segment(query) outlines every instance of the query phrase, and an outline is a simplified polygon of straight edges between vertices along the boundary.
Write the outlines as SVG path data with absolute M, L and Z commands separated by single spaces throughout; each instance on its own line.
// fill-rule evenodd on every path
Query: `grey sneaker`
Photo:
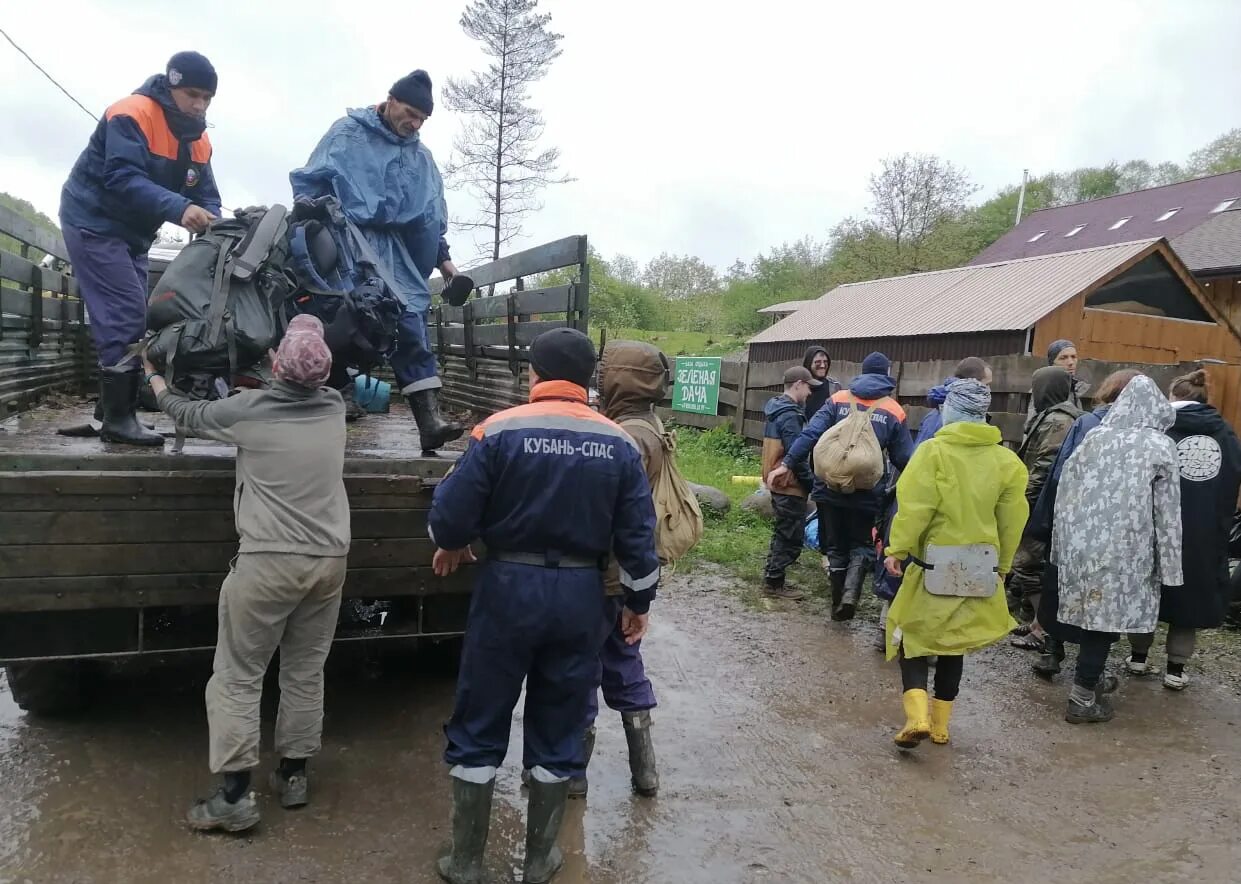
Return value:
M 260 812 L 253 792 L 246 793 L 234 803 L 228 802 L 225 797 L 224 790 L 222 786 L 210 798 L 196 802 L 187 815 L 187 822 L 191 828 L 200 831 L 219 830 L 229 832 L 242 832 L 254 827 L 260 820 Z
M 279 798 L 282 806 L 286 809 L 290 809 L 302 807 L 308 805 L 308 780 L 305 773 L 295 774 L 286 779 L 277 770 L 273 770 L 269 779 L 269 785 Z
M 1187 686 L 1189 682 L 1188 678 L 1184 673 L 1177 675 L 1166 671 L 1163 680 L 1163 686 L 1168 689 L 1176 691 L 1184 690 Z

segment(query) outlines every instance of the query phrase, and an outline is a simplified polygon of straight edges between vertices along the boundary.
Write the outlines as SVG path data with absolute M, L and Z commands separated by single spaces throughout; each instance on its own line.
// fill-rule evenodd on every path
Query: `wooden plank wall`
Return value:
M 1212 303 L 1226 316 L 1235 328 L 1241 329 L 1241 275 L 1233 275 L 1207 278 L 1202 278 L 1198 280 L 1204 292 Z
M 1168 364 L 1178 364 L 1193 369 L 1191 364 L 1203 359 L 1211 382 L 1211 400 L 1234 428 L 1241 427 L 1241 342 L 1223 325 L 1162 318 L 1084 307 L 1084 298 L 1079 296 L 1036 324 L 1032 347 L 1034 354 L 1043 353 L 1052 342 L 1062 338 L 1075 341 L 1080 355 L 1134 366 L 1149 366 L 1162 377 L 1168 374 L 1161 369 Z M 1213 305 L 1225 312 L 1223 306 L 1212 296 Z M 1167 383 L 1161 382 L 1160 387 L 1167 391 Z
M 433 309 L 429 337 L 440 361 L 444 403 L 451 408 L 485 415 L 526 402 L 528 394 L 527 370 L 530 345 L 538 335 L 553 328 L 568 326 L 587 332 L 589 309 L 589 270 L 586 262 L 588 251 L 586 236 L 574 236 L 518 253 L 465 271 L 480 289 L 513 280 L 515 289 L 503 294 L 471 298 L 462 308 L 441 304 Z M 526 289 L 526 279 L 566 267 L 577 267 L 574 280 L 564 284 Z M 432 293 L 442 291 L 442 280 L 432 280 Z
M 78 297 L 76 281 L 70 275 L 40 266 L 35 260 L 43 251 L 61 259 L 67 256 L 63 241 L 8 210 L 0 210 L 0 232 L 20 243 L 19 252 L 0 250 L 0 418 L 27 407 L 44 394 L 55 390 L 80 388 L 93 374 L 94 357 L 83 306 Z
M 234 476 L 231 468 L 206 471 L 32 471 L 0 472 L 0 598 L 5 612 L 214 604 L 237 545 L 232 506 Z M 346 473 L 345 484 L 350 499 L 353 535 L 345 597 L 385 598 L 468 592 L 469 574 L 444 581 L 433 578 L 430 566 L 433 549 L 426 527 L 432 487 L 419 476 Z

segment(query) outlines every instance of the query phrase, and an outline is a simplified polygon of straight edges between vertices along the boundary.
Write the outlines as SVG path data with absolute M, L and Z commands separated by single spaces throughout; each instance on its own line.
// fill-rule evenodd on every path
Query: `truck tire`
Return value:
M 82 678 L 82 664 L 78 661 L 49 661 L 29 663 L 14 663 L 6 666 L 7 681 L 14 700 L 20 708 L 33 715 L 62 716 L 70 714 L 80 709 L 83 701 Z

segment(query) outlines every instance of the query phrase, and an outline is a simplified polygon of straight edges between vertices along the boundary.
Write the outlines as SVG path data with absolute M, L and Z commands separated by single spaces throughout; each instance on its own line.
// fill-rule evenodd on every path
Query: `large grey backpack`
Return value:
M 239 210 L 234 218 L 213 222 L 205 233 L 185 246 L 164 272 L 148 298 L 147 323 L 150 336 L 144 343 L 152 362 L 165 373 L 171 383 L 175 373 L 209 374 L 231 382 L 232 375 L 257 365 L 279 341 L 284 327 L 284 303 L 292 287 L 285 269 L 287 254 L 287 208 L 276 205 Z

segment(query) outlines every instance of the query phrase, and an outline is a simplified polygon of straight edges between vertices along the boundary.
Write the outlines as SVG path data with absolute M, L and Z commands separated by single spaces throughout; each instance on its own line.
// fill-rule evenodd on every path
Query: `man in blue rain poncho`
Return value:
M 360 229 L 405 305 L 396 348 L 390 360 L 402 393 L 406 396 L 417 423 L 423 452 L 430 452 L 462 435 L 464 426 L 444 420 L 439 409 L 440 382 L 436 360 L 429 346 L 427 319 L 430 303 L 428 277 L 437 266 L 446 279 L 456 274 L 445 238 L 447 215 L 441 175 L 428 148 L 420 140 L 419 131 L 433 110 L 432 84 L 426 71 L 416 70 L 393 85 L 386 100 L 376 106 L 352 110 L 335 122 L 317 145 L 306 165 L 289 174 L 295 199 L 336 196 L 346 216 Z

